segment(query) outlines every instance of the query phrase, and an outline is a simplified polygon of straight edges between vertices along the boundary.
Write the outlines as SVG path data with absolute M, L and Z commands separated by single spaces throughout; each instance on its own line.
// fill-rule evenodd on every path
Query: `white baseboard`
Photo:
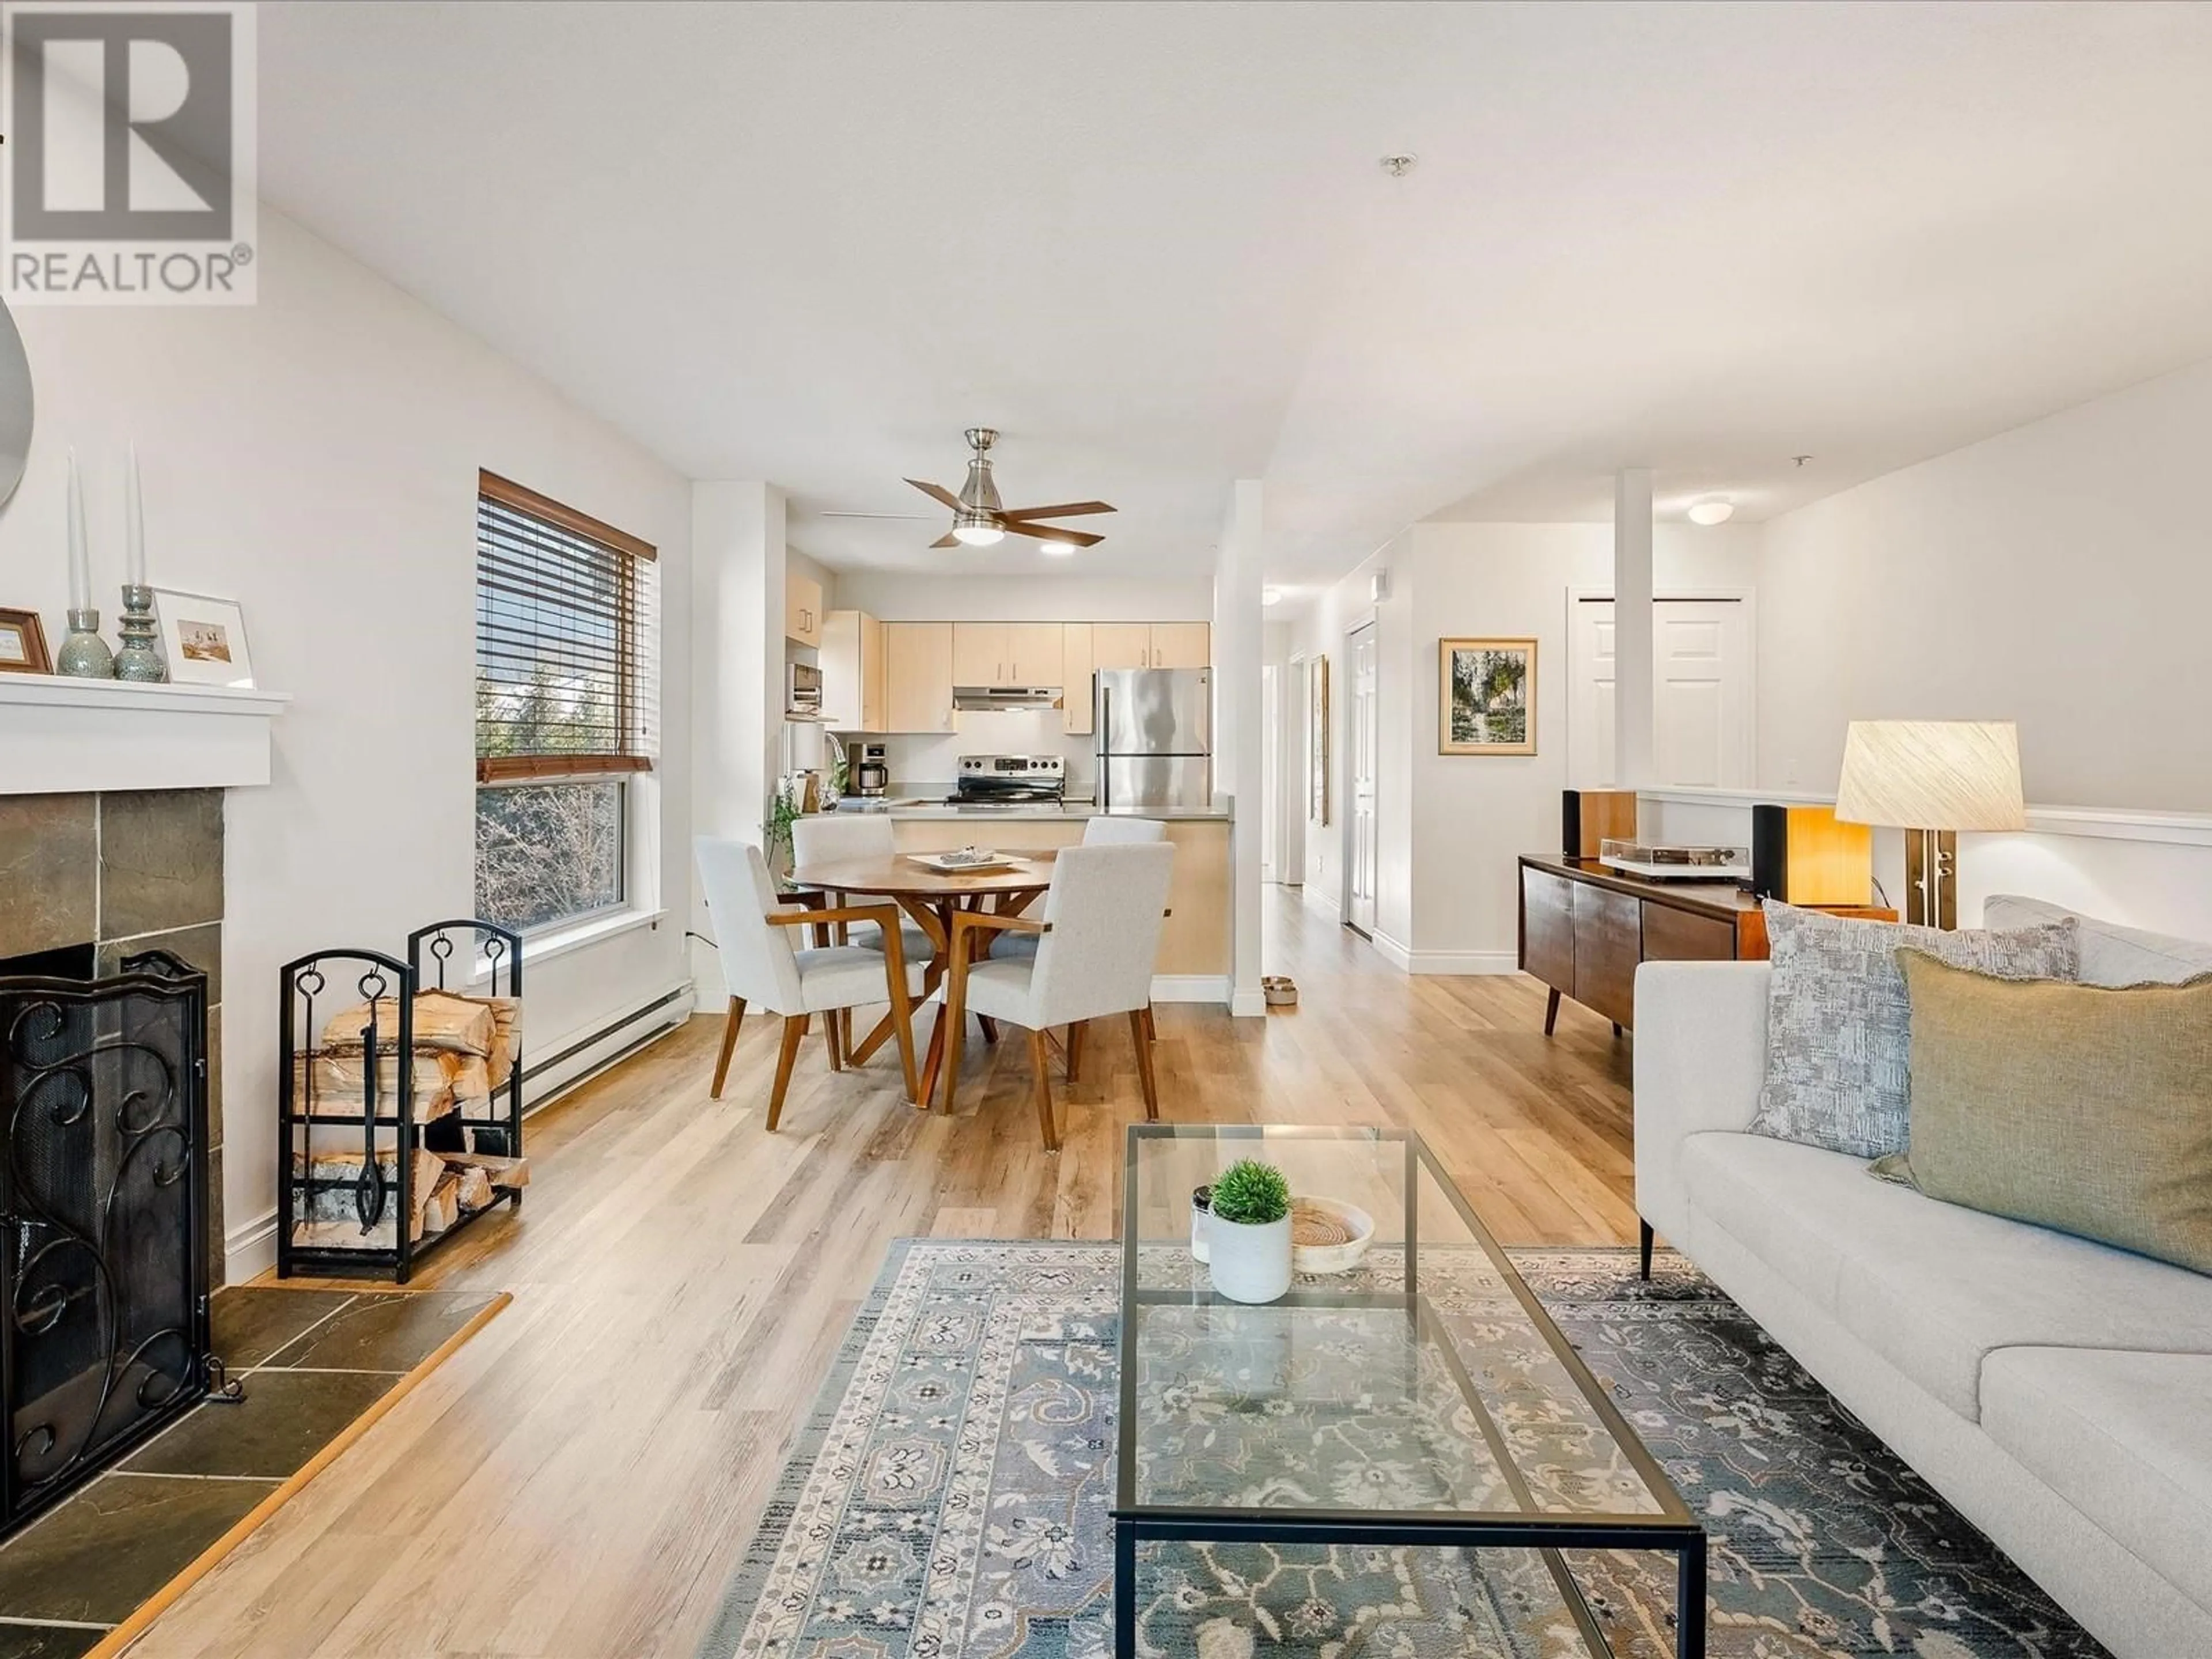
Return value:
M 1231 996 L 1231 981 L 1228 975 L 1156 975 L 1152 981 L 1152 1000 L 1156 1003 L 1229 1003 Z
M 1374 949 L 1388 963 L 1402 972 L 1412 972 L 1413 954 L 1410 948 L 1377 928 L 1370 936 L 1370 942 Z
M 1409 972 L 1418 975 L 1485 975 L 1513 974 L 1519 971 L 1517 954 L 1512 951 L 1416 951 L 1411 952 Z
M 1339 915 L 1340 908 L 1337 897 L 1325 890 L 1320 884 L 1309 882 L 1300 890 L 1304 902 L 1310 907 L 1321 910 L 1332 916 Z
M 241 1225 L 227 1231 L 225 1239 L 225 1284 L 240 1285 L 275 1267 L 277 1216 L 273 1207 L 262 1215 Z
M 1258 989 L 1234 992 L 1229 1001 L 1229 1011 L 1233 1018 L 1265 1018 L 1267 1012 L 1265 993 Z

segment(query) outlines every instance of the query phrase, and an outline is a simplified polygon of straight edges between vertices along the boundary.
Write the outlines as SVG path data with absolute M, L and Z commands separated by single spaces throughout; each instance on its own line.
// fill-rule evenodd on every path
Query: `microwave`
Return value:
M 786 714 L 788 718 L 819 720 L 823 714 L 823 676 L 820 667 L 810 664 L 791 663 L 787 665 Z

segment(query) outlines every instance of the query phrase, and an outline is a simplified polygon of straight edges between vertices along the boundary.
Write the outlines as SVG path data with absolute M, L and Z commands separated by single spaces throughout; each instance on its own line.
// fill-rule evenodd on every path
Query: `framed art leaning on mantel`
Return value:
M 1442 755 L 1528 756 L 1535 754 L 1537 640 L 1532 637 L 1444 638 L 1439 641 L 1439 713 L 1438 751 Z

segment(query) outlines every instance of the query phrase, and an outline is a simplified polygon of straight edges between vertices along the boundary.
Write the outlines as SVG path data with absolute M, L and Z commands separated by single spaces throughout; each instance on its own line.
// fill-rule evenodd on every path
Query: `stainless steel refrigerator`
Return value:
M 1182 670 L 1108 670 L 1096 674 L 1097 792 L 1098 806 L 1109 810 L 1203 808 L 1212 804 L 1210 669 Z

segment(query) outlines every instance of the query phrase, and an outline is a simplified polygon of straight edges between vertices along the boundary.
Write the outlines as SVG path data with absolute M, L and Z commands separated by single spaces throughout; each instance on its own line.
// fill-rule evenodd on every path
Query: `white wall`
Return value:
M 1427 970 L 1504 970 L 1514 965 L 1517 947 L 1516 856 L 1524 852 L 1553 850 L 1558 839 L 1560 793 L 1568 785 L 1569 592 L 1612 586 L 1612 529 L 1602 524 L 1507 525 L 1449 522 L 1416 525 L 1393 579 L 1419 629 L 1387 638 L 1386 645 L 1413 687 L 1405 714 L 1410 739 L 1412 845 L 1408 933 L 1385 928 Z M 1533 636 L 1537 639 L 1537 753 L 1525 757 L 1438 755 L 1439 640 L 1455 636 Z M 1655 526 L 1654 583 L 1657 593 L 1707 585 L 1750 588 L 1757 575 L 1757 530 L 1751 526 Z
M 85 469 L 97 595 L 111 633 L 121 570 L 121 463 L 129 440 L 140 449 L 152 581 L 240 600 L 259 684 L 295 697 L 275 728 L 273 783 L 228 796 L 224 963 L 225 1198 L 235 1273 L 265 1261 L 274 1192 L 277 965 L 319 948 L 360 944 L 398 952 L 410 927 L 472 909 L 476 471 L 485 466 L 655 543 L 668 601 L 689 586 L 690 495 L 685 481 L 554 390 L 264 204 L 259 304 L 247 308 L 25 308 L 18 313 L 37 395 L 37 425 L 24 484 L 0 514 L 0 594 L 41 611 L 56 644 L 65 598 L 64 455 L 73 445 Z M 685 981 L 678 927 L 627 933 L 529 969 L 529 1051 L 540 1057 Z M 641 792 L 657 833 L 659 878 L 681 895 L 688 855 L 688 710 L 682 695 L 663 696 L 662 763 Z M 689 635 L 678 626 L 663 641 L 664 684 L 681 688 L 690 674 Z
M 2212 597 L 2207 484 L 2212 467 L 2212 363 L 2207 362 L 2104 398 L 1878 479 L 1766 525 L 1760 560 L 1759 775 L 1762 785 L 1833 793 L 1847 720 L 1889 717 L 2005 718 L 2020 722 L 2026 794 L 2031 802 L 2183 811 L 2212 809 L 2212 656 L 2203 642 Z
M 1390 564 L 1391 549 L 1370 556 L 1340 580 L 1316 594 L 1293 623 L 1292 654 L 1310 664 L 1328 659 L 1329 677 L 1328 821 L 1326 826 L 1311 818 L 1304 752 L 1305 715 L 1301 708 L 1296 721 L 1299 754 L 1298 811 L 1304 822 L 1304 898 L 1333 914 L 1340 902 L 1343 876 L 1343 831 L 1346 802 L 1349 690 L 1346 635 L 1375 615 L 1369 594 L 1371 574 Z

